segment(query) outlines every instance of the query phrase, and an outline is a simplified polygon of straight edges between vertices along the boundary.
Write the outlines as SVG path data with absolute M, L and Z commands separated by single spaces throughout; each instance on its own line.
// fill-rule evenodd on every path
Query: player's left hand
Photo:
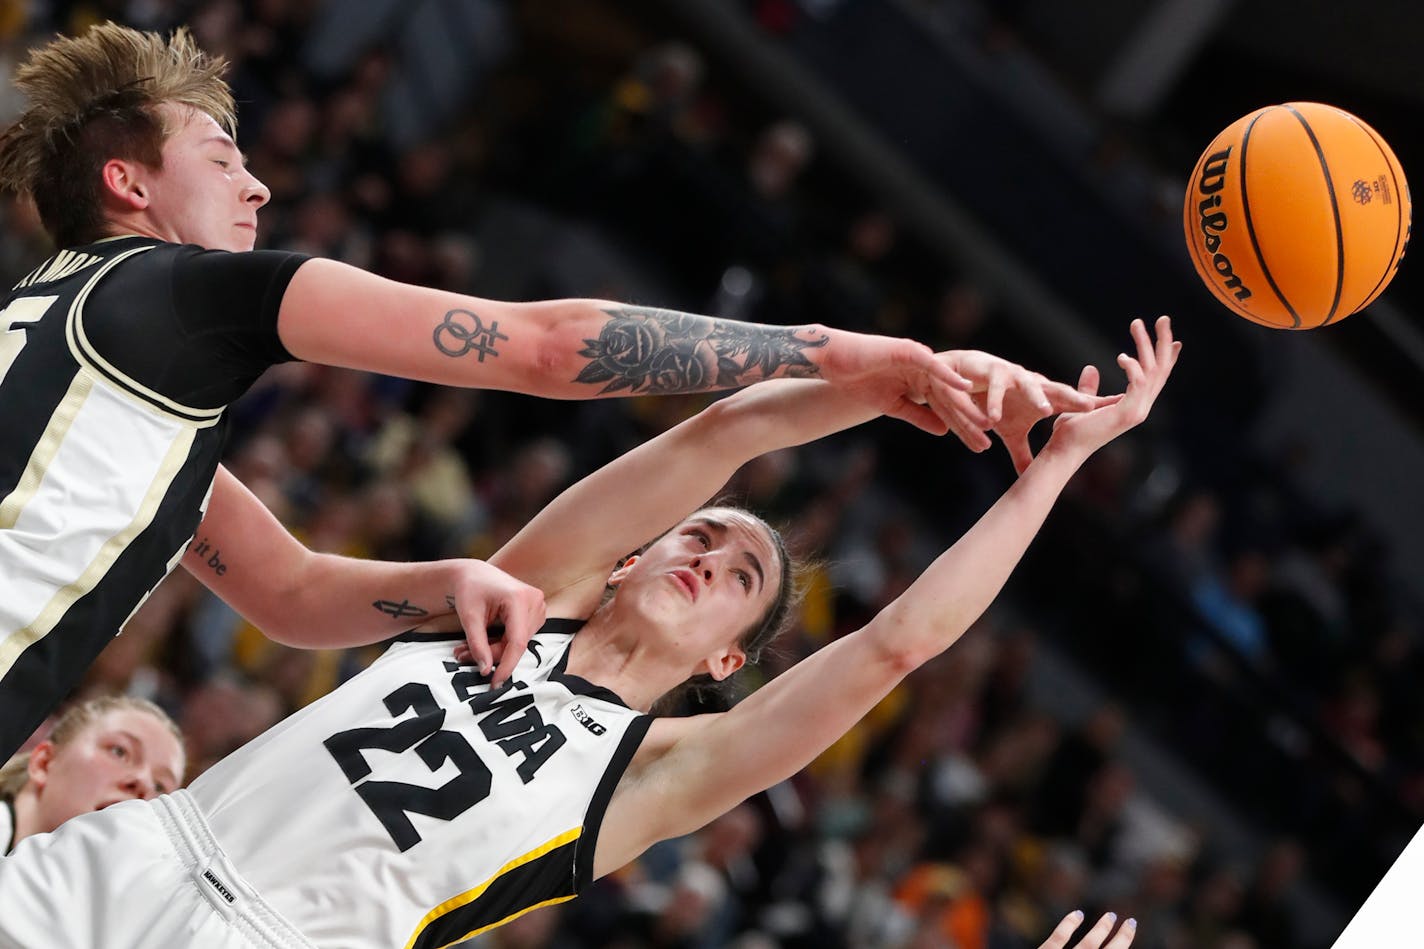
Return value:
M 461 561 L 461 570 L 455 579 L 454 607 L 466 634 L 466 643 L 455 650 L 458 661 L 473 661 L 484 675 L 493 672 L 492 687 L 497 689 L 509 678 L 532 637 L 545 622 L 545 600 L 542 591 L 520 581 L 494 566 L 477 560 Z M 488 626 L 503 624 L 504 634 L 496 644 L 490 644 Z
M 1122 924 L 1109 942 L 1104 945 L 1104 941 L 1112 932 L 1116 917 L 1114 913 L 1104 914 L 1072 949 L 1128 949 L 1136 934 L 1136 921 L 1130 918 Z M 1039 949 L 1063 949 L 1084 919 L 1082 911 L 1075 911 L 1062 920 Z

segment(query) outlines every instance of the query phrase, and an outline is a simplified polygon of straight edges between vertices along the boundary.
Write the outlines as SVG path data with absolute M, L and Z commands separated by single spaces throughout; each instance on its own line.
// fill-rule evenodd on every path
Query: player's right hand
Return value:
M 486 676 L 493 671 L 492 688 L 498 688 L 509 678 L 533 635 L 542 627 L 545 617 L 545 602 L 543 592 L 482 561 L 462 561 L 455 582 L 454 607 L 466 635 L 465 655 L 457 648 L 456 658 L 461 661 L 471 660 Z M 489 641 L 488 626 L 502 624 L 505 630 L 496 650 Z

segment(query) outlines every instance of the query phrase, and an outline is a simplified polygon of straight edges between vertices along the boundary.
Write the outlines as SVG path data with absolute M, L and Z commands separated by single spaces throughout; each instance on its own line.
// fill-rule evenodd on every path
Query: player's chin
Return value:
M 254 250 L 257 238 L 256 228 L 240 225 L 235 227 L 233 235 L 228 246 L 221 249 L 236 252 L 242 252 Z

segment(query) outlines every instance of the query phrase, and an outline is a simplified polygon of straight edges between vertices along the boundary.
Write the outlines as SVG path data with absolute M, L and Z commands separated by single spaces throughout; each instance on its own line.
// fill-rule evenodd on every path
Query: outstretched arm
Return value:
M 559 495 L 490 561 L 561 600 L 557 608 L 575 616 L 599 601 L 610 570 L 618 560 L 677 522 L 717 492 L 743 463 L 768 452 L 812 441 L 883 415 L 892 415 L 905 409 L 903 390 L 894 379 L 884 378 L 849 388 L 817 380 L 771 380 L 738 392 L 605 466 Z M 994 424 L 1017 423 L 1025 437 L 1031 423 L 1049 412 L 1093 407 L 1111 402 L 1050 381 L 999 358 L 972 351 L 938 353 L 937 360 L 954 365 L 973 387 L 972 397 Z
M 1098 448 L 1143 420 L 1166 380 L 1179 352 L 1165 317 L 1158 321 L 1155 346 L 1140 320 L 1132 324 L 1138 357 L 1119 356 L 1130 385 L 1121 401 L 1088 412 L 1061 417 L 1050 440 L 1025 472 L 973 527 L 867 626 L 819 650 L 724 714 L 679 720 L 658 720 L 649 735 L 654 751 L 611 802 L 596 856 L 596 866 L 612 870 L 656 840 L 689 832 L 756 792 L 793 775 L 831 745 L 910 672 L 954 643 L 997 595 L 1072 474 Z M 1096 372 L 1085 369 L 1083 389 L 1096 391 Z
M 982 448 L 989 419 L 967 394 L 971 384 L 926 347 L 913 341 L 852 333 L 816 325 L 780 327 L 721 320 L 660 309 L 593 300 L 510 303 L 491 301 L 392 281 L 335 261 L 314 258 L 300 266 L 287 288 L 280 307 L 278 329 L 283 343 L 297 358 L 451 385 L 509 390 L 553 398 L 578 399 L 624 395 L 690 393 L 739 387 L 770 378 L 817 377 L 847 388 L 893 383 L 900 397 L 891 413 L 942 435 L 947 426 Z
M 206 514 L 182 559 L 184 566 L 216 594 L 275 641 L 308 648 L 338 648 L 376 642 L 422 623 L 429 616 L 457 612 L 477 661 L 487 669 L 492 663 L 484 627 L 497 622 L 506 626 L 506 640 L 523 646 L 544 621 L 544 601 L 539 591 L 480 561 L 460 559 L 425 563 L 392 563 L 360 560 L 313 552 L 300 543 L 244 485 L 224 468 L 219 468 Z M 500 681 L 514 665 L 499 669 Z
M 490 562 L 544 591 L 562 615 L 586 615 L 599 601 L 609 573 L 621 558 L 675 524 L 719 490 L 743 463 L 768 451 L 800 444 L 867 421 L 881 414 L 878 407 L 824 382 L 809 380 L 781 380 L 759 384 L 720 400 L 698 414 L 615 460 L 561 493 L 492 557 Z

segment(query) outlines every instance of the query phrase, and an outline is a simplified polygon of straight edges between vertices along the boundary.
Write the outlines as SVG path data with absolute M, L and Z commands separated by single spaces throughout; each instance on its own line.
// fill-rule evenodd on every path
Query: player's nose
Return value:
M 134 770 L 125 776 L 121 784 L 122 789 L 133 797 L 145 800 L 151 799 L 157 796 L 157 784 L 152 775 L 145 770 Z
M 698 574 L 706 584 L 710 584 L 714 576 L 714 571 L 717 555 L 717 551 L 710 551 L 699 556 L 693 560 L 691 566 L 694 572 Z
M 270 189 L 261 181 L 254 176 L 250 172 L 246 172 L 247 180 L 242 190 L 242 199 L 244 203 L 249 204 L 256 208 L 260 208 L 270 201 L 271 195 Z

